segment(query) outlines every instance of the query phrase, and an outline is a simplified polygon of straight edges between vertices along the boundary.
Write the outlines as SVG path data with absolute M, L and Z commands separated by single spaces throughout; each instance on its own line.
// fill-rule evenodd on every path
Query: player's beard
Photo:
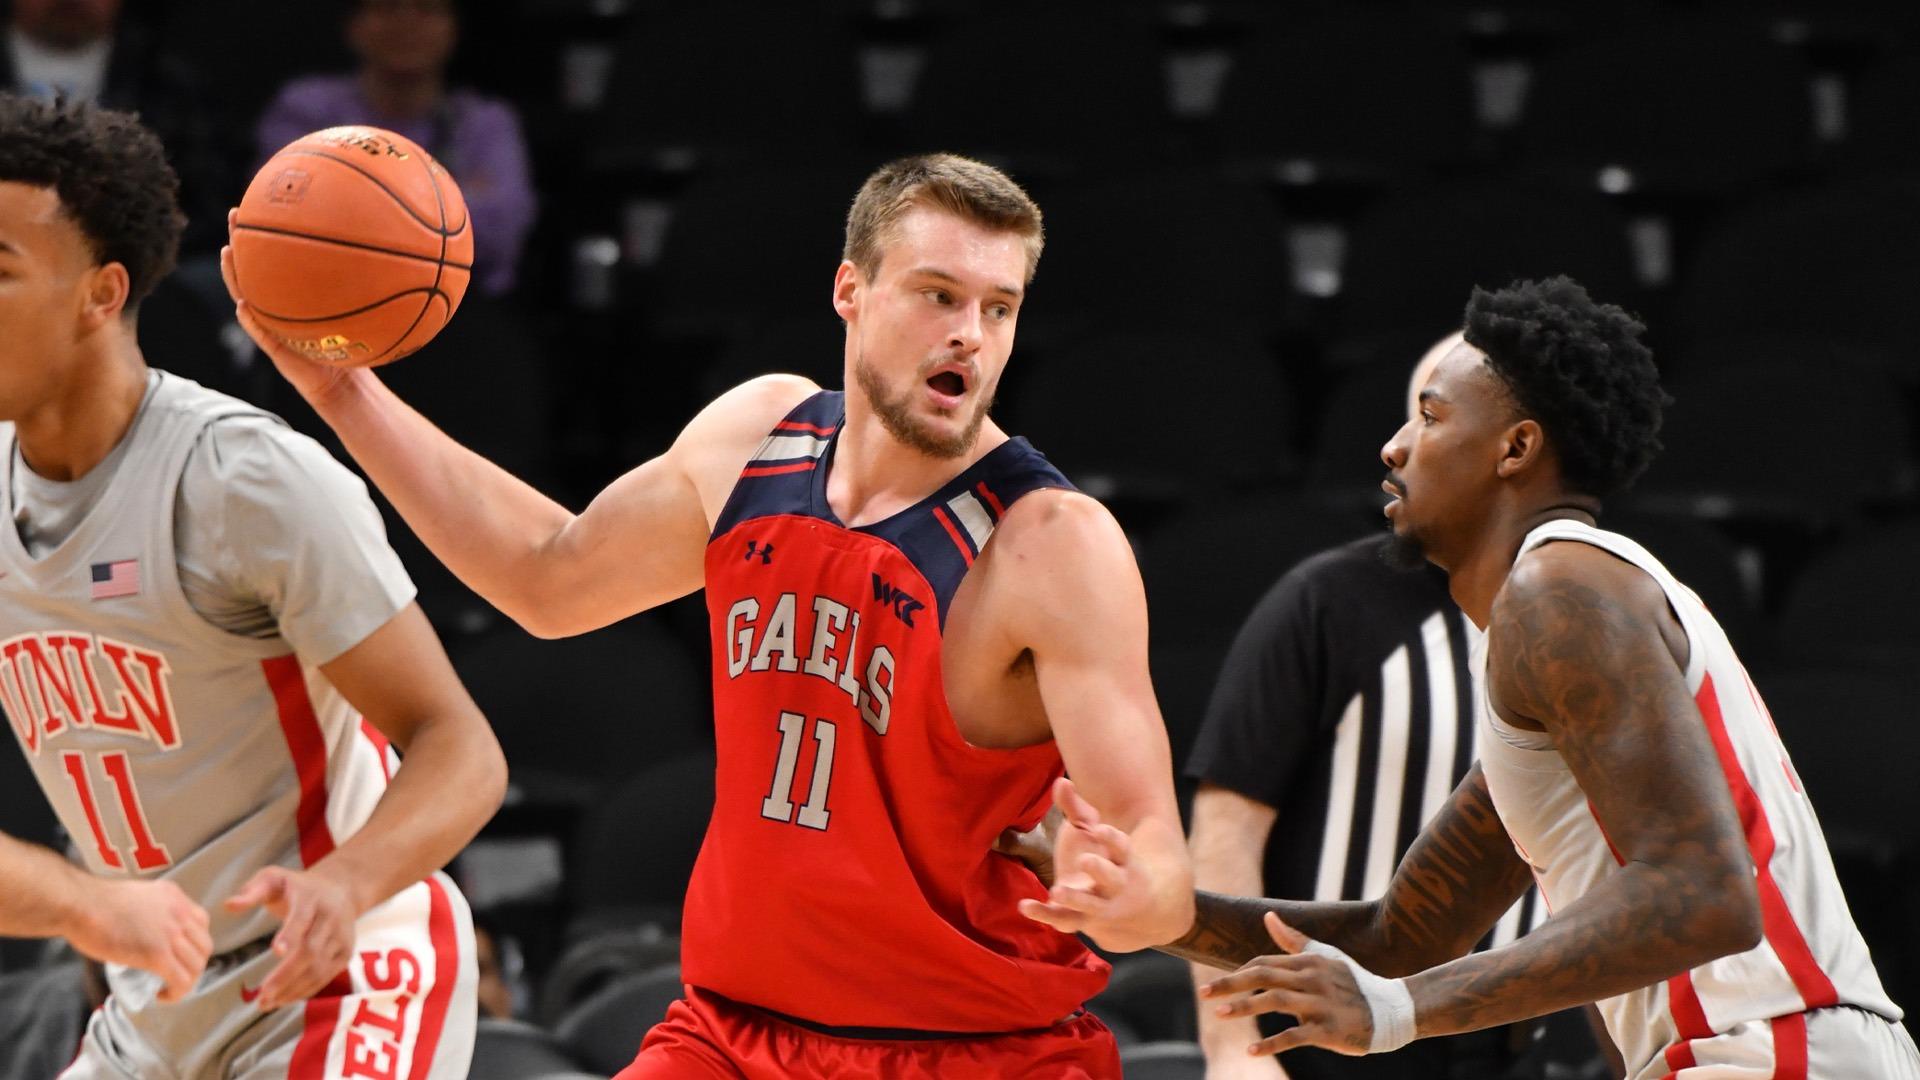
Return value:
M 1429 562 L 1425 545 L 1418 537 L 1410 532 L 1400 532 L 1388 523 L 1388 543 L 1381 549 L 1380 558 L 1389 568 L 1400 571 L 1411 571 L 1424 568 Z
M 972 449 L 993 402 L 992 386 L 980 386 L 971 418 L 962 429 L 950 436 L 943 436 L 932 430 L 912 410 L 913 397 L 932 369 L 948 361 L 950 357 L 936 357 L 924 363 L 916 374 L 916 380 L 897 395 L 891 395 L 879 372 L 861 354 L 854 361 L 854 376 L 886 432 L 903 444 L 936 459 L 951 459 L 963 456 Z

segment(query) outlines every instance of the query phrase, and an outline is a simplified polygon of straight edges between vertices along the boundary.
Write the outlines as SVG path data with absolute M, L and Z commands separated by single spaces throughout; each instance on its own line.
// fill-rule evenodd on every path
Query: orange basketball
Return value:
M 261 325 L 289 347 L 317 361 L 346 366 L 370 366 L 392 362 L 421 348 L 450 320 L 467 290 L 473 258 L 473 238 L 465 201 L 449 173 L 411 140 L 377 128 L 349 125 L 305 135 L 276 153 L 254 177 L 233 220 L 230 241 L 236 286 Z

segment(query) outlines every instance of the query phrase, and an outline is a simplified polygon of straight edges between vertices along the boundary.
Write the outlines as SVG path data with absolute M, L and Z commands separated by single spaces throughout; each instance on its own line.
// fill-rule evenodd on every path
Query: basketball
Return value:
M 457 310 L 470 281 L 474 243 L 465 201 L 448 171 L 419 147 L 402 136 L 370 126 L 328 128 L 302 137 L 278 151 L 253 177 L 232 223 L 230 240 L 236 286 L 261 325 L 286 345 L 312 360 L 342 366 L 375 366 L 416 352 L 437 334 Z

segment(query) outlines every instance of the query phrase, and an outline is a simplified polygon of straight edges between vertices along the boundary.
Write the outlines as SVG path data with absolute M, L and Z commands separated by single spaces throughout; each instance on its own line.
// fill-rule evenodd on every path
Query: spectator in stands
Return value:
M 146 25 L 122 17 L 122 0 L 13 0 L 0 51 L 0 88 L 38 98 L 62 97 L 140 113 L 143 123 L 158 134 L 181 181 L 181 202 L 189 223 L 182 241 L 182 264 L 205 255 L 209 286 L 218 291 L 217 267 L 211 262 L 226 234 L 225 209 L 236 200 L 234 147 L 222 145 L 206 92 L 190 66 L 156 48 Z
M 363 123 L 395 131 L 418 143 L 442 163 L 458 181 L 471 213 L 475 237 L 475 287 L 485 295 L 497 296 L 513 290 L 520 251 L 538 208 L 517 111 L 508 103 L 447 84 L 447 68 L 457 40 L 458 14 L 454 0 L 352 0 L 345 35 L 362 64 L 356 73 L 298 78 L 285 85 L 258 123 L 257 138 L 260 161 L 303 134 L 326 127 Z
M 498 927 L 486 913 L 476 910 L 474 914 L 475 951 L 479 980 L 477 998 L 479 1015 L 483 1018 L 512 1019 L 515 1014 L 513 986 L 517 980 L 518 954 L 510 939 L 504 938 Z

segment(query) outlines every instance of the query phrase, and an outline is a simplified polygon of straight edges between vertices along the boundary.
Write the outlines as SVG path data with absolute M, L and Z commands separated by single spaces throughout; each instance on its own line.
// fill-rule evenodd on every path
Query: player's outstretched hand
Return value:
M 236 306 L 236 318 L 240 326 L 303 397 L 316 406 L 352 376 L 354 370 L 316 362 L 288 347 L 258 323 L 238 289 L 231 246 L 223 246 L 220 255 L 221 273 L 227 289 Z M 238 211 L 230 208 L 228 221 L 230 233 Z
M 270 946 L 281 961 L 258 988 L 254 1006 L 264 1012 L 311 997 L 325 986 L 349 964 L 358 913 L 346 888 L 322 874 L 279 867 L 262 867 L 224 906 L 233 913 L 262 905 L 283 923 Z
M 1131 845 L 1127 834 L 1101 820 L 1098 810 L 1082 797 L 1069 779 L 1060 778 L 1053 788 L 1055 806 L 1065 816 L 1053 846 L 1055 876 L 1047 901 L 1021 900 L 1018 909 L 1029 918 L 1068 933 L 1086 933 L 1105 949 L 1118 952 L 1133 951 L 1161 944 L 1161 936 L 1142 928 L 1153 917 L 1152 883 L 1131 860 Z
M 1217 1016 L 1246 1017 L 1272 1012 L 1297 1018 L 1297 1026 L 1248 1046 L 1249 1055 L 1271 1055 L 1296 1046 L 1316 1046 L 1351 1056 L 1396 1049 L 1414 1036 L 1413 1008 L 1402 983 L 1373 975 L 1336 948 L 1312 940 L 1269 912 L 1264 919 L 1269 934 L 1284 953 L 1254 958 L 1233 973 L 1200 987 L 1199 996 L 1214 1003 Z
M 146 970 L 162 978 L 161 1002 L 176 1002 L 189 994 L 205 970 L 212 948 L 208 913 L 170 881 L 102 880 L 90 887 L 87 915 L 82 925 L 66 936 L 77 951 L 93 960 Z

